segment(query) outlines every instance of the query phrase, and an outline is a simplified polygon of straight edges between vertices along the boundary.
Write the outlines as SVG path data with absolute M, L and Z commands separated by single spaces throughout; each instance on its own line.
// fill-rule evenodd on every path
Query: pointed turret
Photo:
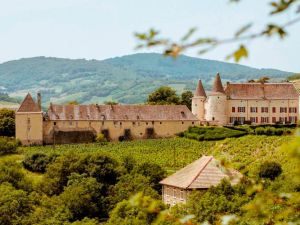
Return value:
M 205 97 L 205 98 L 207 97 L 205 91 L 203 87 L 202 81 L 200 80 L 199 79 L 198 84 L 196 90 L 194 94 L 194 97 Z
M 216 92 L 225 93 L 224 90 L 221 80 L 220 75 L 218 72 L 214 81 L 214 83 L 212 88 L 212 92 Z
M 35 102 L 30 94 L 31 93 L 28 93 L 17 111 L 18 112 L 41 112 L 41 110 L 37 103 Z

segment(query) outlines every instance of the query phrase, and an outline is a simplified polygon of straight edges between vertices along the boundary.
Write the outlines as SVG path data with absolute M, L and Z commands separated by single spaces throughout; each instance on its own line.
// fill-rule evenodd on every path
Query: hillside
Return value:
M 93 102 L 102 102 L 106 100 L 111 100 L 118 101 L 122 103 L 140 103 L 144 101 L 149 93 L 161 85 L 169 85 L 175 88 L 179 92 L 186 89 L 194 90 L 197 79 L 202 79 L 208 89 L 216 72 L 220 72 L 224 82 L 228 80 L 233 81 L 241 81 L 267 76 L 274 78 L 282 78 L 290 75 L 293 73 L 270 69 L 257 69 L 240 65 L 196 58 L 182 56 L 177 59 L 165 58 L 162 55 L 149 53 L 150 54 L 137 54 L 109 59 L 100 61 L 80 59 L 75 60 L 67 59 L 40 57 L 21 59 L 0 64 L 0 88 L 14 97 L 24 96 L 28 91 L 33 93 L 39 90 L 42 92 L 44 105 L 48 104 L 50 100 L 54 102 L 66 102 L 72 100 L 76 100 L 82 103 Z

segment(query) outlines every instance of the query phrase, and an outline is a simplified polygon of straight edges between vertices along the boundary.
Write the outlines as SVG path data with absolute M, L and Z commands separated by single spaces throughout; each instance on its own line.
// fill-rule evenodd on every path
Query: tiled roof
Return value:
M 216 75 L 212 89 L 212 92 L 217 92 L 224 93 L 224 90 L 221 80 L 219 73 L 216 74 L 218 75 Z
M 55 105 L 51 104 L 48 110 L 48 116 L 50 120 L 131 120 L 129 121 L 146 120 L 150 121 L 177 120 L 183 121 L 185 120 L 194 121 L 198 120 L 191 112 L 186 106 L 182 105 Z
M 299 98 L 299 94 L 298 92 L 292 83 L 228 83 L 225 89 L 225 92 L 229 99 L 264 99 L 268 100 L 283 99 L 297 99 Z
M 194 96 L 196 96 L 207 97 L 205 91 L 203 87 L 202 81 L 200 80 L 199 79 L 198 83 Z
M 36 102 L 33 100 L 32 96 L 28 93 L 18 109 L 17 112 L 41 112 L 41 110 Z
M 205 189 L 214 186 L 218 185 L 222 179 L 227 178 L 230 180 L 231 184 L 236 184 L 239 182 L 239 178 L 242 176 L 238 171 L 231 169 L 226 169 L 220 165 L 219 161 L 215 159 L 211 156 L 204 156 L 199 159 L 183 168 L 172 175 L 166 178 L 159 183 L 161 184 L 186 189 Z

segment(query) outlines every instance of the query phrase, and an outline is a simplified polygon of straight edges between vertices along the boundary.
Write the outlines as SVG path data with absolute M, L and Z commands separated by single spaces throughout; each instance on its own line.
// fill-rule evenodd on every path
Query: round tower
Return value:
M 216 123 L 216 124 L 223 125 L 227 124 L 227 97 L 224 90 L 219 73 L 217 73 L 213 86 L 212 91 L 209 95 L 207 100 L 207 104 L 205 106 L 206 112 L 205 119 L 208 121 L 212 121 Z
M 201 81 L 200 79 L 198 82 L 198 84 L 196 90 L 192 99 L 192 113 L 201 121 L 203 121 L 205 118 L 205 102 L 207 97 Z

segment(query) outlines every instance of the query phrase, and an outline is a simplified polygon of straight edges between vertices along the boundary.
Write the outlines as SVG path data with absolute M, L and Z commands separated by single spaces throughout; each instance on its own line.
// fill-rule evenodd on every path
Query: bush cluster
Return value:
M 30 171 L 35 172 L 44 173 L 46 170 L 47 165 L 54 161 L 57 156 L 56 154 L 51 155 L 47 155 L 43 153 L 34 153 L 34 154 L 26 156 L 22 163 L 23 163 L 24 168 L 25 168 Z
M 221 140 L 226 138 L 235 137 L 240 137 L 246 135 L 247 133 L 246 131 L 230 129 L 225 127 L 205 127 L 196 126 L 188 128 L 188 131 L 179 134 L 179 136 L 200 141 L 207 140 Z
M 261 166 L 259 170 L 259 177 L 262 178 L 266 178 L 272 180 L 273 180 L 277 177 L 282 173 L 282 169 L 280 164 L 276 162 L 264 162 Z
M 17 152 L 17 148 L 19 144 L 19 142 L 12 138 L 4 137 L 0 137 L 0 156 L 3 155 L 9 154 L 13 154 Z

